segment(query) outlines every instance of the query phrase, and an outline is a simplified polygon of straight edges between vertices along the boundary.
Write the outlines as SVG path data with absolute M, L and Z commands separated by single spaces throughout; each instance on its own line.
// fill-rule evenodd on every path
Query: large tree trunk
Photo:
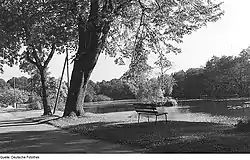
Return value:
M 42 115 L 52 115 L 51 109 L 49 105 L 49 101 L 47 91 L 47 87 L 48 89 L 47 85 L 45 73 L 46 71 L 45 69 L 41 69 L 39 70 L 41 78 L 42 90 L 42 101 L 44 109 L 44 114 Z
M 84 114 L 83 105 L 85 96 L 85 92 L 87 88 L 87 84 L 91 73 L 95 65 L 95 62 L 99 56 L 99 54 L 95 52 L 91 53 L 87 53 L 91 54 L 97 58 L 89 57 L 85 54 L 80 56 L 79 59 L 74 62 L 74 67 L 72 73 L 68 95 L 68 96 L 65 108 L 64 114 L 63 116 L 75 115 L 79 116 Z
M 84 114 L 83 105 L 88 81 L 91 74 L 95 66 L 99 56 L 105 39 L 108 31 L 109 30 L 108 26 L 100 28 L 100 26 L 97 26 L 98 12 L 98 6 L 99 8 L 98 0 L 91 0 L 91 6 L 89 18 L 86 27 L 82 24 L 84 24 L 80 18 L 78 27 L 79 31 L 79 48 L 75 59 L 72 73 L 71 78 L 69 91 L 63 116 L 67 116 L 74 115 L 80 116 Z M 105 30 L 104 32 L 104 28 L 106 28 Z

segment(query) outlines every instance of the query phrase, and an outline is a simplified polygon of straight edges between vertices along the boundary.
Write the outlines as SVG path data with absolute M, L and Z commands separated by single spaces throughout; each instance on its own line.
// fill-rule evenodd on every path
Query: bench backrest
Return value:
M 135 111 L 137 112 L 152 113 L 158 113 L 157 108 L 146 104 L 135 104 L 136 108 L 135 106 Z

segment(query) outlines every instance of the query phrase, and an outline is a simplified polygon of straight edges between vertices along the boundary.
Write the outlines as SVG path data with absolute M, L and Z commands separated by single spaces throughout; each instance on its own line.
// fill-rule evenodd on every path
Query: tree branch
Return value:
M 30 52 L 28 50 L 26 53 L 26 60 L 32 64 L 34 65 L 38 65 L 37 64 L 35 61 L 34 62 L 30 56 Z
M 140 0 L 138 0 L 138 2 L 142 10 L 144 11 L 145 7 L 146 8 Z
M 113 36 L 114 35 L 110 35 L 110 36 L 112 39 L 114 43 L 114 45 L 115 43 L 118 48 L 119 48 L 120 52 L 124 54 L 125 53 L 127 53 L 123 51 L 123 50 L 119 45 L 116 40 Z M 109 42 L 107 41 L 105 42 L 109 44 Z
M 33 45 L 32 50 L 33 50 L 32 55 L 35 60 L 36 65 L 39 69 L 42 68 L 42 65 L 40 60 L 34 47 Z
M 139 37 L 139 33 L 141 29 L 140 29 L 143 24 L 143 19 L 145 14 L 143 9 L 142 8 L 142 13 L 140 19 L 140 23 L 135 36 L 134 46 L 136 46 L 137 40 Z
M 161 6 L 157 0 L 155 0 L 156 3 L 160 11 L 162 11 Z
M 48 56 L 45 62 L 44 61 L 44 66 L 42 67 L 46 68 L 51 60 L 55 52 L 56 47 L 54 43 L 52 45 L 51 51 Z

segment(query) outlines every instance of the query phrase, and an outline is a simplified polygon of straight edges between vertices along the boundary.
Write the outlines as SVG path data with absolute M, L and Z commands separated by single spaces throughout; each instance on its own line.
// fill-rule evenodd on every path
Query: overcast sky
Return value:
M 220 20 L 215 23 L 210 23 L 205 27 L 195 32 L 190 35 L 184 37 L 184 42 L 185 43 L 181 44 L 182 53 L 178 55 L 169 54 L 169 58 L 173 63 L 172 72 L 182 70 L 186 70 L 189 68 L 194 68 L 199 67 L 205 65 L 206 61 L 210 59 L 213 55 L 217 56 L 226 55 L 235 55 L 239 54 L 241 50 L 247 48 L 250 44 L 250 10 L 249 8 L 250 4 L 250 0 L 224 0 L 223 9 L 225 10 L 225 14 Z M 90 79 L 94 81 L 110 80 L 114 78 L 119 78 L 128 68 L 128 66 L 121 66 L 115 65 L 112 59 L 105 55 L 101 55 L 93 72 Z M 51 76 L 58 77 L 61 75 L 65 55 L 60 56 L 56 55 L 52 60 L 49 67 L 50 67 Z M 22 73 L 19 71 L 17 66 L 11 68 L 4 65 L 4 74 L 0 75 L 1 78 L 7 80 L 14 76 L 18 77 L 23 75 L 27 76 L 27 74 Z M 70 75 L 71 73 L 73 63 L 70 66 Z

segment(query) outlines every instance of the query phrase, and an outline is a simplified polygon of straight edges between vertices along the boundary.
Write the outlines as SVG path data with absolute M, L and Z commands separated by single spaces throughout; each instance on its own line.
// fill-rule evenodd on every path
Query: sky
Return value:
M 233 55 L 237 55 L 244 49 L 250 46 L 250 19 L 249 21 L 250 11 L 249 7 L 250 5 L 250 0 L 224 0 L 224 3 L 222 7 L 225 12 L 225 14 L 221 19 L 214 23 L 210 23 L 206 26 L 191 34 L 184 37 L 183 42 L 180 46 L 183 52 L 177 55 L 171 54 L 168 55 L 168 58 L 173 62 L 173 66 L 170 72 L 175 72 L 181 70 L 186 70 L 190 68 L 197 68 L 205 65 L 205 64 L 212 56 Z M 128 70 L 128 65 L 123 66 L 119 66 L 114 63 L 114 59 L 111 58 L 102 54 L 99 59 L 95 68 L 90 78 L 92 80 L 95 82 L 105 80 L 110 80 L 114 78 L 118 78 L 123 75 L 124 72 Z M 51 76 L 57 77 L 61 76 L 65 55 L 57 55 L 52 58 L 49 67 L 49 71 L 51 72 Z M 0 78 L 7 80 L 13 77 L 28 76 L 28 75 L 19 71 L 18 66 L 10 67 L 4 65 L 4 74 L 0 74 Z M 69 67 L 71 73 L 73 66 L 72 62 Z M 66 73 L 64 76 L 64 80 L 66 80 Z

